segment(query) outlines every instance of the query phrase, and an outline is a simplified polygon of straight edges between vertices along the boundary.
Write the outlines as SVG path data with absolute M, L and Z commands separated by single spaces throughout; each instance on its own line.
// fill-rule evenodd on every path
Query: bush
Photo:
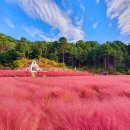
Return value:
M 24 58 L 17 60 L 13 62 L 13 68 L 20 68 L 20 69 L 28 66 L 28 60 Z
M 58 65 L 58 63 L 53 60 L 50 60 L 49 63 L 51 65 L 54 67 L 57 67 Z
M 60 63 L 59 62 L 58 67 L 60 67 L 63 68 L 61 67 L 65 68 L 65 64 L 64 63 Z
M 130 69 L 128 69 L 128 73 L 130 76 Z
M 40 61 L 44 64 L 48 64 L 49 60 L 45 58 L 40 58 L 39 61 Z
M 0 69 L 3 69 L 4 67 L 4 66 L 0 64 Z
M 112 67 L 108 68 L 108 73 L 111 74 L 116 75 L 117 73 L 116 69 Z
M 116 70 L 122 73 L 127 73 L 128 71 L 128 67 L 124 66 L 118 66 L 117 65 Z
M 91 72 L 97 73 L 100 74 L 105 71 L 107 71 L 103 68 L 88 68 L 87 70 Z

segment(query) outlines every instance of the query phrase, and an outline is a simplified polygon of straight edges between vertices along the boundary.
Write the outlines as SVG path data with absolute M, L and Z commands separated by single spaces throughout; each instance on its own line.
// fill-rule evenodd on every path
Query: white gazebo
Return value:
M 33 60 L 30 66 L 25 69 L 31 72 L 33 72 L 42 71 L 42 70 L 36 62 L 37 61 Z

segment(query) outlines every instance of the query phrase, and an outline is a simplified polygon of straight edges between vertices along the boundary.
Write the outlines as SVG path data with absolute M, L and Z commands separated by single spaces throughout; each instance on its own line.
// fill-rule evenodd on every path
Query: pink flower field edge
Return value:
M 130 76 L 125 76 L 80 76 L 52 77 L 37 78 L 25 77 L 1 77 L 0 80 L 0 130 L 130 130 Z
M 52 77 L 67 76 L 86 76 L 95 75 L 91 73 L 90 73 L 86 71 L 87 72 L 75 71 L 42 71 L 38 72 L 35 72 L 35 76 L 38 77 L 46 77 L 44 76 L 48 77 Z M 17 70 L 0 70 L 0 77 L 32 77 L 32 73 L 28 71 L 23 70 L 25 71 Z

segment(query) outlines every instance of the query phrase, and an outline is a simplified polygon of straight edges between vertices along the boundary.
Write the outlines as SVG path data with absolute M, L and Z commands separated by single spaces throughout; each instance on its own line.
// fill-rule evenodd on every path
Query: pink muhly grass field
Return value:
M 20 77 L 0 78 L 0 130 L 130 130 L 130 76 L 79 76 L 71 77 L 68 76 L 64 77 L 46 77 L 42 78 Z

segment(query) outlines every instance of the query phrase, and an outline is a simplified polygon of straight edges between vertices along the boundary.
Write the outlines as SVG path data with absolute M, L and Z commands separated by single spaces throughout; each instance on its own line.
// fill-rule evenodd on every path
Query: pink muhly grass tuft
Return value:
M 130 84 L 130 76 L 93 76 L 83 77 L 68 77 L 32 78 L 0 78 L 0 130 L 129 130 L 130 128 Z

